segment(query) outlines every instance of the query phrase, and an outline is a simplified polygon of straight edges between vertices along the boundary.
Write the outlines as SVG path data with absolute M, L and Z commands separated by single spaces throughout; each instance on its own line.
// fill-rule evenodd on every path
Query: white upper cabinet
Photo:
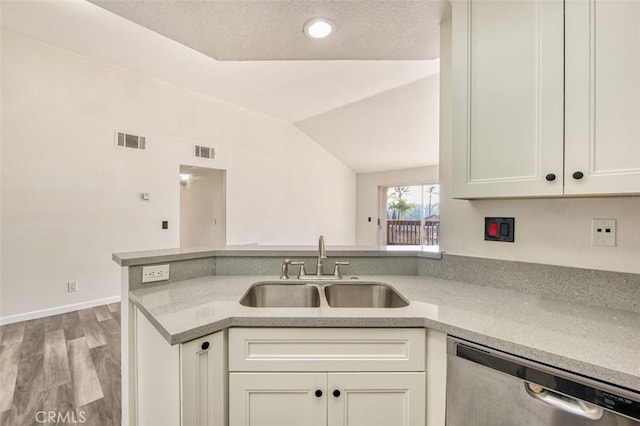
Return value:
M 453 26 L 454 156 L 454 196 L 464 198 L 514 196 L 526 194 L 542 196 L 562 194 L 563 145 L 563 3 L 559 0 L 523 0 L 519 1 L 457 0 L 453 2 Z M 544 180 L 547 174 L 555 174 L 555 179 L 551 181 Z
M 566 0 L 566 57 L 565 194 L 619 194 L 640 192 L 640 0 Z M 580 180 L 572 177 L 577 171 L 584 175 Z
M 453 122 L 454 196 L 458 198 L 516 197 L 640 193 L 640 2 L 603 0 L 567 0 L 566 7 L 562 0 L 453 0 Z M 575 172 L 582 172 L 582 179 L 573 178 Z

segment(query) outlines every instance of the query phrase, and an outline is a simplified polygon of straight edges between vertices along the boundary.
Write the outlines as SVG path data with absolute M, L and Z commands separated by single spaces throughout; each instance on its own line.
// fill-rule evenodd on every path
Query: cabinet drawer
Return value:
M 229 371 L 425 371 L 425 329 L 399 329 L 395 328 L 379 329 L 339 329 L 319 328 L 315 329 L 287 328 L 232 328 L 229 332 Z

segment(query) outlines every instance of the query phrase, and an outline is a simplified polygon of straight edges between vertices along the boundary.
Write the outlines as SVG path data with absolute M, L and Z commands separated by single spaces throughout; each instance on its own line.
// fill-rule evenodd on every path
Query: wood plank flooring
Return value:
M 120 303 L 117 303 L 4 326 L 0 326 L 0 425 L 7 426 L 38 425 L 70 425 L 77 424 L 101 426 L 119 425 L 121 416 Z

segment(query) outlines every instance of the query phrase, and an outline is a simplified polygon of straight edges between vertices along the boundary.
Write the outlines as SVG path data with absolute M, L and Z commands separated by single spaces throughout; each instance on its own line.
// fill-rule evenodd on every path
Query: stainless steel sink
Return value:
M 380 283 L 349 283 L 347 284 L 333 284 L 327 285 L 324 289 L 324 294 L 330 307 L 358 308 L 396 308 L 408 306 L 409 302 L 390 286 Z
M 320 296 L 317 287 L 306 284 L 285 284 L 278 282 L 264 282 L 257 283 L 250 287 L 240 301 L 240 304 L 250 307 L 320 307 Z

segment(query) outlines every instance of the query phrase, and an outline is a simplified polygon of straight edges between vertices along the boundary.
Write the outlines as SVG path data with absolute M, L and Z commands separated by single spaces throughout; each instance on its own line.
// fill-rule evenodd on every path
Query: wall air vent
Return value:
M 194 145 L 194 156 L 200 158 L 211 159 L 215 159 L 215 149 L 212 147 L 205 146 L 201 145 Z
M 140 150 L 146 150 L 146 138 L 143 136 L 135 135 L 117 131 L 116 134 L 116 145 L 117 147 L 133 149 Z

